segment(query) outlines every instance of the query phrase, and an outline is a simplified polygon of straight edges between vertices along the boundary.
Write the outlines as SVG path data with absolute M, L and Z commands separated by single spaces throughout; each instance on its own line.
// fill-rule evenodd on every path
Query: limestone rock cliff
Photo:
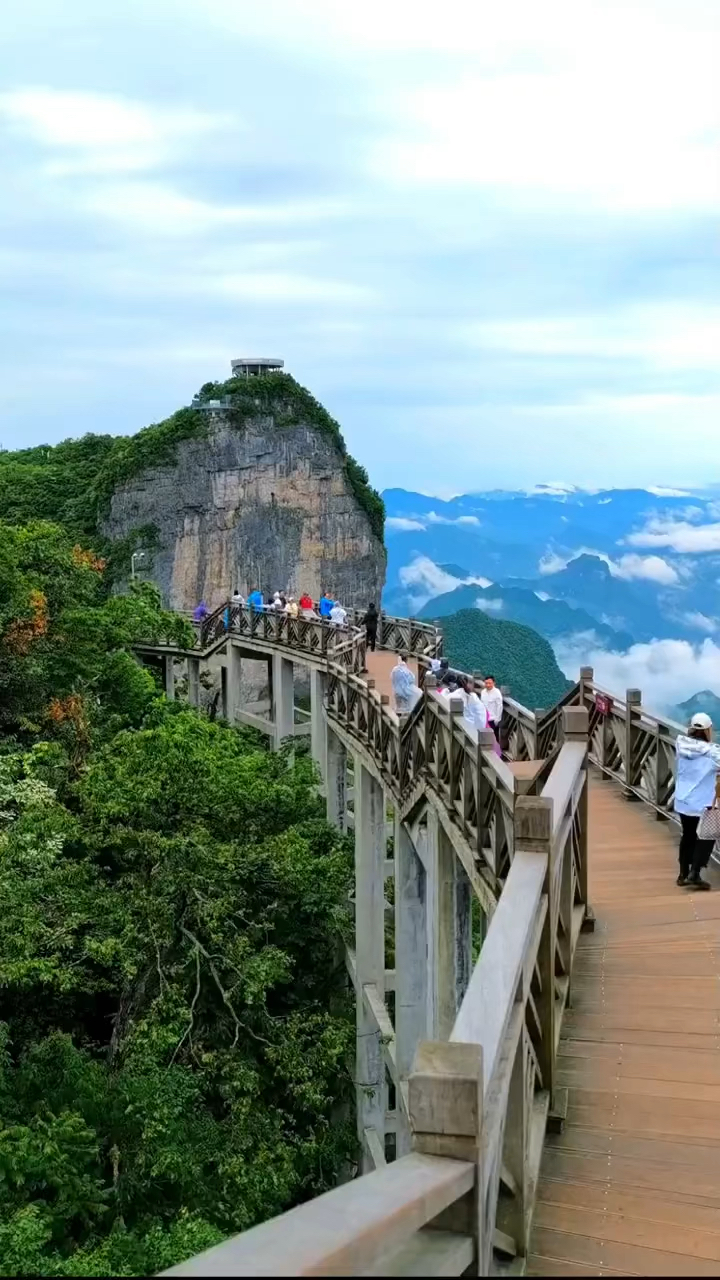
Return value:
M 303 397 L 296 397 L 291 412 L 284 397 L 291 380 L 284 377 L 276 407 L 270 378 L 263 381 L 262 395 L 249 397 L 248 388 L 238 388 L 237 400 L 225 395 L 221 408 L 207 406 L 209 393 L 233 390 L 233 383 L 208 385 L 205 404 L 195 410 L 196 424 L 173 443 L 170 457 L 135 471 L 113 487 L 103 531 L 114 540 L 131 537 L 138 528 L 154 527 L 151 574 L 171 607 L 190 610 L 203 598 L 211 608 L 225 600 L 235 585 L 245 593 L 257 585 L 266 592 L 286 588 L 296 595 L 307 589 L 315 598 L 325 589 L 349 606 L 362 606 L 372 599 L 379 602 L 385 574 L 385 551 L 375 522 L 363 503 L 362 481 L 358 500 L 357 466 L 347 457 L 337 425 L 335 439 L 313 412 L 303 413 Z M 306 392 L 307 405 L 325 414 Z M 130 439 L 128 450 L 147 433 Z

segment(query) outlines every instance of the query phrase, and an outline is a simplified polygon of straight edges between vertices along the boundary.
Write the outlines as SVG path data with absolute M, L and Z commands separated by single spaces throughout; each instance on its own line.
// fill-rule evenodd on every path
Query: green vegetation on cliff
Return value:
M 152 636 L 188 644 L 188 624 L 161 609 L 158 593 L 147 584 L 122 597 L 107 597 L 104 564 L 59 527 L 42 522 L 19 528 L 0 525 L 0 1183 L 0 1268 L 5 1275 L 151 1275 L 331 1185 L 355 1152 L 347 1062 L 355 1032 L 336 940 L 347 929 L 352 863 L 347 839 L 327 825 L 308 755 L 270 752 L 252 731 L 233 729 L 165 698 L 156 679 L 130 656 L 132 640 Z
M 198 408 L 184 407 L 165 420 L 126 437 L 90 435 L 52 447 L 46 446 L 13 452 L 0 452 L 0 508 L 6 521 L 20 523 L 40 517 L 61 523 L 76 536 L 89 538 L 99 547 L 98 526 L 108 509 L 113 490 L 148 469 L 174 463 L 178 444 L 184 440 L 201 438 L 208 432 L 208 417 Z M 335 445 L 346 479 L 360 508 L 366 513 L 373 532 L 382 543 L 384 532 L 384 506 L 381 496 L 371 487 L 366 470 L 349 455 L 339 425 L 315 398 L 288 374 L 275 373 L 252 379 L 234 378 L 222 383 L 206 383 L 201 390 L 199 399 L 230 398 L 229 417 L 239 431 L 250 417 L 269 417 L 278 430 L 302 422 L 320 431 Z
M 498 684 L 508 685 L 514 698 L 531 709 L 551 706 L 561 698 L 571 685 L 562 673 L 549 643 L 531 628 L 519 624 L 491 619 L 478 609 L 466 609 L 438 620 L 443 630 L 445 654 L 452 666 L 467 672 L 480 671 L 494 676 Z

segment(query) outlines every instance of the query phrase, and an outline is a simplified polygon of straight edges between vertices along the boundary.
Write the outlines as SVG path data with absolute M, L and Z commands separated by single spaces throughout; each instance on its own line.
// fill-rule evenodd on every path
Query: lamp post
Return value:
M 143 550 L 132 552 L 131 559 L 131 581 L 135 582 L 136 575 L 135 564 L 136 560 L 141 560 L 145 558 L 146 554 Z

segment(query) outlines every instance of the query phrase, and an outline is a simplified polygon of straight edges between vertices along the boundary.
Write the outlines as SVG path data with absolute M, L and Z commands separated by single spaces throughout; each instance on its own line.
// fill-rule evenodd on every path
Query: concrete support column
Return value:
M 274 745 L 277 750 L 284 739 L 293 736 L 294 730 L 294 679 L 292 662 L 279 653 L 272 656 L 271 685 L 272 719 L 274 727 Z
M 471 886 L 435 811 L 428 811 L 426 865 L 428 960 L 428 1036 L 434 1040 L 448 1040 L 461 1001 L 468 984 L 472 966 Z
M 341 830 L 346 830 L 347 788 L 347 755 L 345 746 L 330 727 L 326 725 L 327 757 L 326 794 L 327 800 L 327 820 Z
M 169 653 L 163 656 L 163 672 L 165 693 L 169 700 L 174 700 L 175 696 L 174 658 Z
M 190 657 L 188 660 L 188 701 L 190 705 L 197 708 L 200 704 L 200 658 Z
M 311 729 L 311 756 L 319 768 L 323 785 L 327 783 L 328 765 L 327 723 L 324 711 L 324 700 L 326 684 L 326 676 L 324 672 L 318 669 L 310 668 Z
M 229 639 L 226 646 L 225 683 L 224 713 L 230 724 L 235 724 L 237 713 L 241 705 L 241 686 L 242 662 L 240 649 Z
M 380 1029 L 373 1013 L 373 1003 L 384 1002 L 385 975 L 384 956 L 384 924 L 385 800 L 383 788 L 356 758 L 355 765 L 355 925 L 357 976 L 356 1025 L 356 1100 L 358 1133 L 362 1151 L 362 1172 L 370 1172 L 375 1166 L 368 1150 L 371 1142 L 384 1152 L 386 1101 L 385 1065 Z M 375 1131 L 369 1138 L 366 1130 Z
M 409 1078 L 418 1045 L 428 1037 L 428 987 L 426 872 L 405 826 L 396 816 L 394 832 L 395 892 L 395 1022 L 397 1071 L 402 1088 Z M 411 1151 L 411 1136 L 403 1105 L 397 1104 L 396 1154 L 398 1158 Z

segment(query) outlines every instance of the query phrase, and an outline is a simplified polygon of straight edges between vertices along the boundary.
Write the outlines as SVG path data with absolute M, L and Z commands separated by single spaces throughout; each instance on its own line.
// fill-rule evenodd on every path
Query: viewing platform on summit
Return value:
M 330 821 L 355 835 L 355 937 L 345 959 L 357 1007 L 355 1078 L 359 1160 L 357 1177 L 173 1269 L 172 1275 L 715 1275 L 720 1261 L 720 896 L 677 886 L 677 829 L 673 813 L 675 736 L 681 727 L 646 714 L 637 689 L 620 700 L 598 688 L 588 667 L 558 705 L 536 714 L 506 695 L 499 759 L 489 735 L 468 727 L 461 702 L 438 693 L 429 665 L 443 650 L 440 630 L 414 619 L 381 618 L 377 652 L 369 652 L 358 616 L 342 631 L 315 619 L 291 619 L 224 604 L 202 624 L 195 649 L 140 646 L 142 660 L 163 664 L 166 692 L 175 697 L 177 668 L 197 706 L 203 667 L 220 669 L 220 711 L 232 723 L 254 724 L 277 745 L 308 732 Z M 390 705 L 390 670 L 399 649 L 410 653 L 422 692 L 410 714 L 399 719 Z M 241 666 L 247 660 L 267 662 L 270 697 L 263 707 L 241 705 Z M 309 678 L 310 709 L 295 707 L 295 667 Z

